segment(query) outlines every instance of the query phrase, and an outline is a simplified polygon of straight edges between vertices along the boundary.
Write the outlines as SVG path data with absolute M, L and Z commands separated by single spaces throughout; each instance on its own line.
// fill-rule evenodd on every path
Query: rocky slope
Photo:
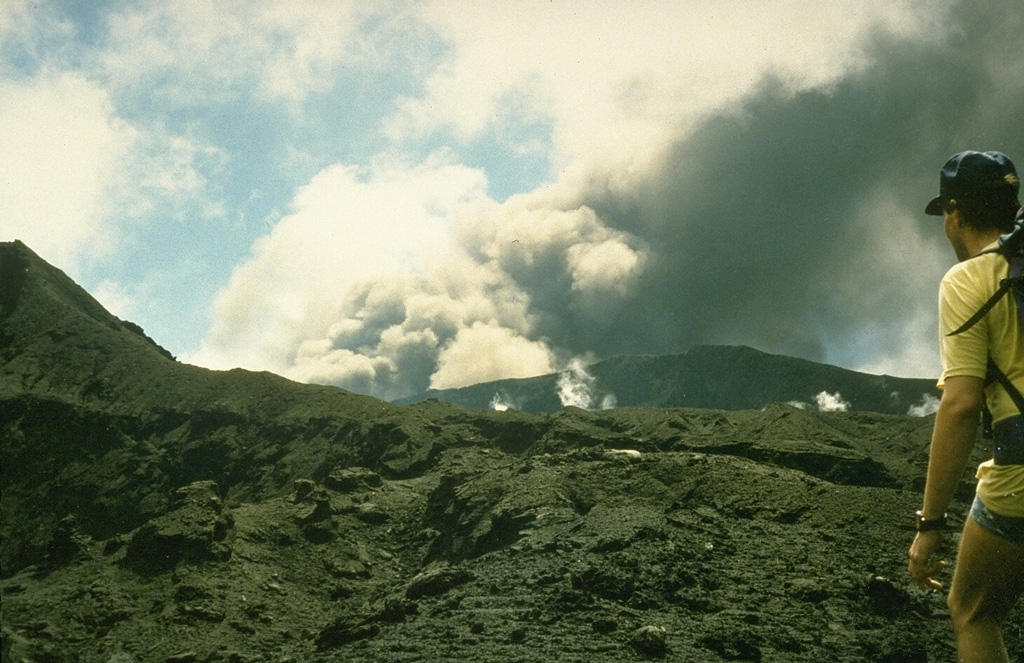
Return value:
M 953 658 L 943 596 L 913 590 L 905 571 L 905 551 L 912 535 L 909 516 L 919 504 L 931 419 L 862 412 L 815 412 L 781 404 L 745 411 L 673 408 L 620 408 L 596 413 L 569 407 L 550 414 L 475 411 L 434 400 L 403 407 L 331 388 L 296 384 L 270 374 L 209 371 L 178 363 L 133 325 L 113 317 L 72 282 L 19 243 L 0 244 L 0 545 L 3 661 L 163 662 L 348 661 L 818 661 L 944 661 Z M 973 488 L 967 476 L 954 512 L 963 513 Z M 1007 634 L 1012 656 L 1024 655 L 1020 632 Z
M 868 411 L 892 414 L 905 414 L 928 398 L 937 399 L 940 394 L 933 379 L 918 379 L 871 375 L 805 360 L 769 354 L 744 346 L 696 346 L 684 354 L 651 356 L 643 355 L 618 356 L 585 366 L 579 365 L 560 373 L 529 378 L 501 380 L 460 388 L 432 390 L 395 401 L 404 405 L 432 398 L 474 409 L 514 408 L 526 412 L 554 412 L 569 404 L 591 408 L 632 406 L 719 409 L 760 409 L 772 404 L 793 402 L 816 408 L 818 394 L 832 395 L 851 411 Z

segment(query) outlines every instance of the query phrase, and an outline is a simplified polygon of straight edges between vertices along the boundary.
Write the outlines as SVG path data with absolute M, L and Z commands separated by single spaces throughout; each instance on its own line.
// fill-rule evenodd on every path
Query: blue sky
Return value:
M 8 0 L 0 5 L 0 240 L 20 239 L 87 289 L 117 316 L 134 321 L 183 361 L 219 369 L 241 366 L 392 398 L 425 389 L 543 373 L 611 354 L 681 352 L 698 343 L 733 343 L 874 372 L 921 376 L 937 374 L 933 288 L 953 257 L 921 209 L 945 156 L 964 148 L 997 149 L 1024 160 L 1020 102 L 1024 96 L 1024 54 L 1004 47 L 1020 34 L 1024 8 L 1009 0 L 979 6 L 947 0 L 823 2 L 810 12 L 797 0 L 436 2 L 256 1 L 77 2 Z

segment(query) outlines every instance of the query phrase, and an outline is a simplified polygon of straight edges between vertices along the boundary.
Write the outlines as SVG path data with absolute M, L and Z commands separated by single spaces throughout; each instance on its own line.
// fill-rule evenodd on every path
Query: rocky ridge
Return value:
M 723 409 L 727 410 L 760 409 L 776 403 L 792 403 L 818 410 L 817 399 L 824 395 L 836 400 L 837 409 L 904 415 L 941 395 L 933 379 L 907 378 L 867 374 L 809 361 L 766 353 L 744 346 L 694 346 L 687 353 L 667 355 L 623 355 L 595 362 L 589 365 L 576 364 L 559 373 L 527 378 L 499 380 L 460 388 L 431 390 L 394 401 L 401 404 L 409 404 L 432 398 L 474 409 L 495 409 L 509 407 L 531 413 L 552 413 L 570 404 L 590 408 L 636 407 Z

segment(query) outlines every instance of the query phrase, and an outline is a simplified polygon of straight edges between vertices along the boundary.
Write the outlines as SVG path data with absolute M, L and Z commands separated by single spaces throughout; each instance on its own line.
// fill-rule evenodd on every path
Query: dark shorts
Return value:
M 980 500 L 976 495 L 969 514 L 982 528 L 991 533 L 1015 543 L 1024 544 L 1024 518 L 1005 516 L 993 513 Z

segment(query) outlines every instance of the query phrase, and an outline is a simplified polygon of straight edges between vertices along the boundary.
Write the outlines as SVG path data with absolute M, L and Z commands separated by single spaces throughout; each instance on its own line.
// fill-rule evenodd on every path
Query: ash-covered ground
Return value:
M 98 541 L 77 530 L 73 518 L 61 522 L 41 559 L 3 580 L 3 661 L 163 662 L 348 661 L 842 661 L 949 661 L 955 652 L 942 594 L 916 591 L 905 572 L 910 517 L 920 498 L 912 479 L 921 469 L 929 421 L 888 417 L 810 413 L 782 405 L 759 413 L 637 409 L 597 415 L 569 409 L 549 419 L 533 449 L 515 454 L 492 445 L 468 422 L 464 440 L 437 453 L 427 465 L 403 478 L 389 478 L 367 467 L 337 467 L 318 480 L 297 477 L 287 495 L 254 501 L 235 501 L 212 480 L 198 481 L 176 490 L 165 511 L 129 532 Z M 1024 655 L 1020 631 L 1008 633 L 1012 655 Z M 952 560 L 954 535 L 946 548 Z
M 403 407 L 329 387 L 296 384 L 267 373 L 209 371 L 177 362 L 133 324 L 113 317 L 67 277 L 18 243 L 0 244 L 0 618 L 3 662 L 186 663 L 472 661 L 730 661 L 933 662 L 954 660 L 954 645 L 943 594 L 918 592 L 905 571 L 913 513 L 919 507 L 932 418 L 862 412 L 817 412 L 780 404 L 744 411 L 640 407 L 591 412 L 570 407 L 548 414 L 476 411 L 433 400 Z M 1018 606 L 1006 636 L 1012 660 L 1024 660 L 1024 606 Z M 960 524 L 974 489 L 969 471 L 952 510 Z M 727 380 L 709 365 L 687 380 Z M 946 544 L 947 560 L 955 557 L 956 534 Z

